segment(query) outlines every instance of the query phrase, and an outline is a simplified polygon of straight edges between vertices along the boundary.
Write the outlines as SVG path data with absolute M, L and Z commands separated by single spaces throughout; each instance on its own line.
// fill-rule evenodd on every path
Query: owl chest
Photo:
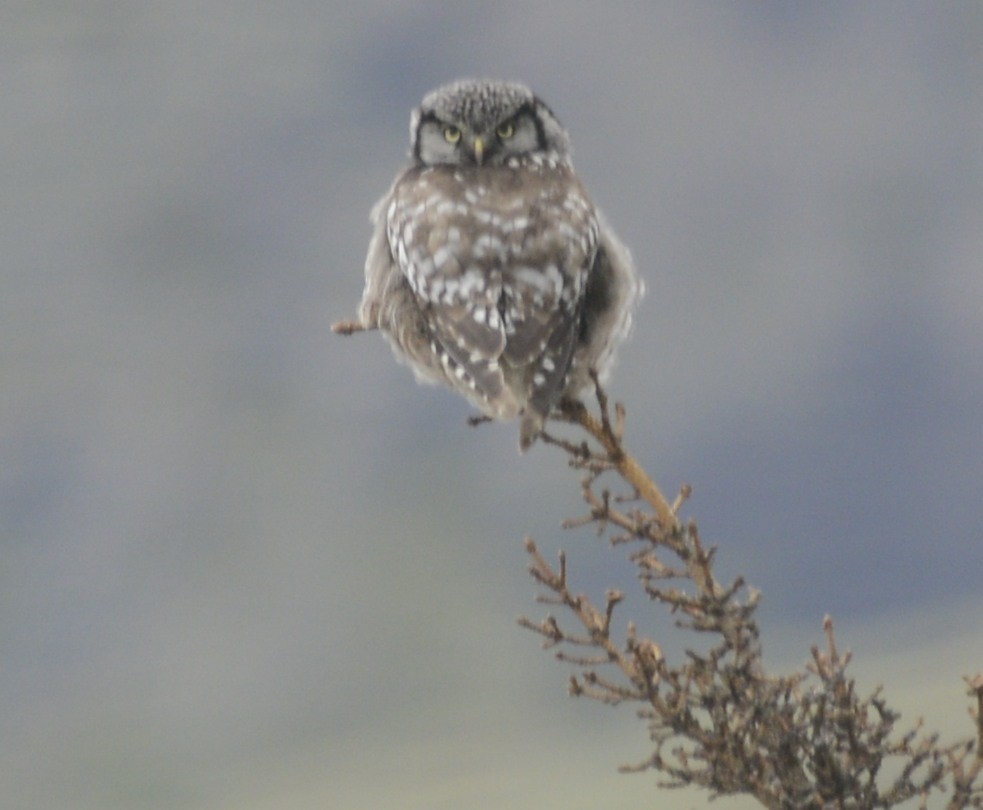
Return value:
M 555 273 L 557 269 L 576 274 L 589 265 L 596 247 L 597 225 L 593 207 L 579 188 L 564 177 L 546 178 L 535 172 L 477 170 L 472 172 L 422 173 L 396 192 L 388 210 L 387 227 L 392 253 L 413 287 L 421 294 L 443 281 L 468 275 L 497 276 L 507 281 L 514 275 L 539 271 Z

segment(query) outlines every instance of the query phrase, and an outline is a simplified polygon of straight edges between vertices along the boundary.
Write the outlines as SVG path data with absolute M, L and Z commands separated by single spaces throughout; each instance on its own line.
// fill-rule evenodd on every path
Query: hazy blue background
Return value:
M 30 2 L 9 2 L 0 14 L 0 251 L 0 793 L 7 808 L 635 808 L 655 805 L 654 776 L 617 776 L 616 765 L 647 756 L 647 731 L 631 714 L 566 698 L 566 674 L 513 620 L 524 611 L 539 616 L 520 541 L 528 532 L 551 554 L 562 542 L 579 586 L 595 595 L 632 578 L 589 534 L 561 534 L 558 521 L 577 512 L 577 478 L 549 448 L 518 457 L 514 424 L 466 429 L 467 405 L 443 390 L 417 387 L 377 335 L 337 339 L 328 325 L 356 311 L 369 212 L 406 156 L 408 111 L 430 87 L 464 74 L 519 78 L 534 86 L 572 131 L 580 173 L 633 252 L 650 288 L 611 388 L 629 406 L 629 443 L 667 491 L 693 483 L 691 507 L 726 576 L 741 572 L 766 593 L 761 614 L 769 663 L 783 671 L 803 664 L 830 611 L 865 690 L 886 679 L 889 698 L 950 738 L 971 733 L 961 675 L 983 668 L 983 7 L 975 2 L 492 3 L 464 5 L 388 2 Z M 622 611 L 665 637 L 666 622 L 635 594 Z M 702 795 L 660 794 L 659 807 L 702 806 Z

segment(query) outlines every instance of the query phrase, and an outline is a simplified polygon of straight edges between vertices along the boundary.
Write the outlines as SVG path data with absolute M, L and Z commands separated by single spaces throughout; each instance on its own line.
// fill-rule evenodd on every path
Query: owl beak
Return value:
M 481 166 L 483 160 L 485 145 L 484 140 L 480 137 L 475 137 L 473 144 L 473 148 L 476 164 Z

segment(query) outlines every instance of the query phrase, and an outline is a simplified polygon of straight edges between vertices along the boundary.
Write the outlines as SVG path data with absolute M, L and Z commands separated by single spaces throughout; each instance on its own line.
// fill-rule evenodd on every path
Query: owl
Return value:
M 398 358 L 409 364 L 419 380 L 444 384 L 463 395 L 490 419 L 520 419 L 520 450 L 527 449 L 562 396 L 573 397 L 590 382 L 590 372 L 606 375 L 617 347 L 629 333 L 633 310 L 642 288 L 629 254 L 594 205 L 572 166 L 569 136 L 547 105 L 522 84 L 462 79 L 430 92 L 410 117 L 411 162 L 372 211 L 373 230 L 365 266 L 365 287 L 357 321 L 335 325 L 336 332 L 381 329 Z

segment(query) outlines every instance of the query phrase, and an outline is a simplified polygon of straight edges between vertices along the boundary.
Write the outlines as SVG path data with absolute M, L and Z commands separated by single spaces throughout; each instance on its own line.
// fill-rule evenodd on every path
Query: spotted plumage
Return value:
M 462 80 L 429 93 L 411 117 L 412 162 L 373 210 L 374 231 L 366 262 L 366 281 L 358 328 L 381 328 L 399 358 L 406 360 L 420 379 L 444 383 L 461 393 L 490 418 L 521 418 L 520 447 L 524 449 L 536 438 L 551 410 L 563 394 L 574 395 L 588 382 L 590 369 L 603 373 L 630 327 L 631 313 L 641 287 L 629 256 L 597 211 L 570 164 L 568 137 L 549 109 L 522 84 Z

